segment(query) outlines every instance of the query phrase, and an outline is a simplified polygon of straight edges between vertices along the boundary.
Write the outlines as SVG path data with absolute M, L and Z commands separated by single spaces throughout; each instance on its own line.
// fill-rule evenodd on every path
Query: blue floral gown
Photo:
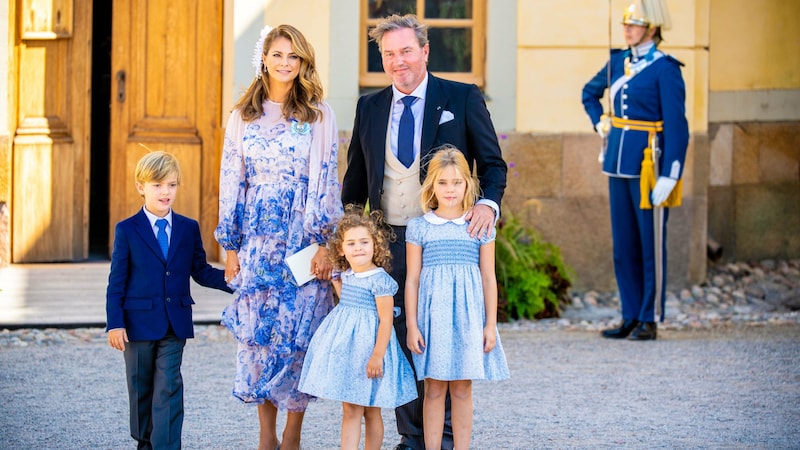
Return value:
M 485 323 L 485 307 L 479 261 L 480 247 L 495 239 L 496 230 L 492 229 L 491 234 L 480 239 L 470 237 L 464 217 L 454 220 L 446 220 L 439 217 L 433 211 L 409 221 L 406 232 L 406 242 L 422 247 L 422 263 L 418 301 L 418 326 L 425 344 L 422 354 L 411 353 L 418 380 L 428 378 L 445 381 L 458 380 L 501 380 L 509 378 L 508 366 L 499 335 L 496 330 L 496 347 L 488 353 L 483 352 L 483 330 Z
M 333 306 L 332 287 L 329 281 L 312 280 L 301 287 L 297 286 L 284 259 L 314 242 L 325 242 L 327 233 L 343 214 L 338 177 L 338 134 L 333 110 L 325 103 L 318 104 L 323 118 L 309 125 L 283 119 L 280 104 L 265 101 L 262 117 L 250 122 L 243 121 L 238 110 L 232 113 L 226 129 L 220 172 L 219 221 L 214 235 L 224 250 L 237 250 L 241 271 L 229 284 L 235 289 L 234 300 L 222 313 L 222 324 L 230 329 L 238 344 L 233 395 L 244 402 L 261 404 L 268 400 L 278 408 L 296 412 L 305 411 L 310 395 L 299 392 L 297 386 L 305 354 L 313 333 Z
M 358 273 L 349 270 L 342 274 L 342 289 L 340 301 L 319 327 L 312 340 L 306 356 L 299 385 L 300 390 L 318 397 L 370 407 L 395 408 L 416 399 L 417 393 L 413 371 L 400 346 L 392 326 L 391 337 L 384 356 L 383 377 L 370 379 L 366 374 L 366 366 L 373 352 L 379 323 L 375 297 L 386 296 L 392 298 L 398 289 L 397 283 L 381 267 L 369 271 Z

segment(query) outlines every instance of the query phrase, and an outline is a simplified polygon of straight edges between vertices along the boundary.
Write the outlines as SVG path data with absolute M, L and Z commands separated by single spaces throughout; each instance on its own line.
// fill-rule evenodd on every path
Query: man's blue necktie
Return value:
M 417 98 L 413 96 L 406 96 L 401 99 L 404 105 L 404 109 L 399 123 L 398 132 L 398 159 L 408 168 L 414 163 L 414 118 L 411 106 Z
M 166 232 L 166 228 L 168 223 L 166 219 L 161 218 L 161 219 L 156 220 L 156 226 L 158 227 L 157 238 L 159 244 L 161 248 L 163 255 L 165 259 L 167 258 L 169 245 L 169 240 Z

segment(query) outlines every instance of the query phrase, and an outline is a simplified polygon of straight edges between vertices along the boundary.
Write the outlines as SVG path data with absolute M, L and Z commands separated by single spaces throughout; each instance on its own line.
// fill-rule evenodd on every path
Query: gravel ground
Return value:
M 616 293 L 575 292 L 560 318 L 499 324 L 511 371 L 512 379 L 497 383 L 474 383 L 473 449 L 584 449 L 609 448 L 800 449 L 800 260 L 767 261 L 710 265 L 707 282 L 667 294 L 666 321 L 658 325 L 658 341 L 642 342 L 603 340 L 597 333 L 619 321 L 619 301 Z M 128 408 L 122 354 L 108 347 L 103 328 L 22 328 L 0 332 L 0 449 L 123 449 L 136 447 L 128 432 Z M 185 449 L 255 449 L 258 432 L 256 408 L 242 404 L 230 395 L 234 370 L 235 344 L 227 330 L 216 325 L 197 325 L 195 339 L 189 341 L 184 354 L 185 414 L 183 441 Z M 306 450 L 338 449 L 341 411 L 339 403 L 321 400 L 309 406 L 304 424 L 303 445 Z M 384 410 L 385 434 L 383 449 L 392 449 L 398 441 L 393 411 Z
M 474 384 L 475 411 L 472 449 L 586 448 L 678 448 L 765 449 L 800 448 L 800 325 L 795 314 L 789 320 L 718 324 L 700 329 L 659 329 L 659 341 L 638 342 L 602 340 L 595 331 L 564 329 L 553 322 L 501 324 L 501 334 L 513 377 L 506 382 Z M 127 428 L 128 409 L 122 355 L 106 346 L 103 329 L 0 331 L 0 382 L 0 447 L 7 449 L 122 449 L 135 447 Z M 197 326 L 197 338 L 187 343 L 183 367 L 186 407 L 183 440 L 185 449 L 251 449 L 256 447 L 258 432 L 256 410 L 230 397 L 235 346 L 227 331 L 217 326 Z M 309 406 L 302 435 L 304 449 L 334 449 L 338 447 L 340 404 L 324 400 Z M 393 412 L 384 410 L 386 450 L 398 443 Z

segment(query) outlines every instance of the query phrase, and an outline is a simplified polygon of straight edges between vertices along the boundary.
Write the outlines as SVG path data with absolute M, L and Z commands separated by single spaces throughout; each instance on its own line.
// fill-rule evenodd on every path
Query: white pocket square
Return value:
M 447 122 L 452 121 L 454 118 L 454 114 L 448 110 L 444 110 L 440 118 L 439 123 L 440 125 Z

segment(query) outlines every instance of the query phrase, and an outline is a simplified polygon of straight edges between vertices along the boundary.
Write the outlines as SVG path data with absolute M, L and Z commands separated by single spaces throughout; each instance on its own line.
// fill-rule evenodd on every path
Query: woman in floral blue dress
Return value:
M 254 53 L 255 79 L 234 108 L 226 129 L 220 174 L 219 222 L 215 232 L 216 239 L 226 251 L 226 279 L 235 291 L 235 299 L 222 313 L 222 324 L 229 328 L 238 342 L 233 395 L 244 402 L 257 404 L 260 427 L 259 450 L 274 450 L 279 444 L 276 427 L 277 410 L 287 410 L 287 418 L 280 445 L 284 449 L 299 449 L 302 421 L 310 396 L 297 390 L 305 353 L 314 331 L 333 306 L 330 278 L 332 267 L 323 244 L 311 261 L 316 279 L 298 287 L 284 259 L 313 243 L 324 243 L 343 211 L 339 191 L 337 160 L 338 131 L 333 111 L 322 99 L 322 87 L 316 72 L 313 49 L 298 30 L 287 25 L 263 29 Z

